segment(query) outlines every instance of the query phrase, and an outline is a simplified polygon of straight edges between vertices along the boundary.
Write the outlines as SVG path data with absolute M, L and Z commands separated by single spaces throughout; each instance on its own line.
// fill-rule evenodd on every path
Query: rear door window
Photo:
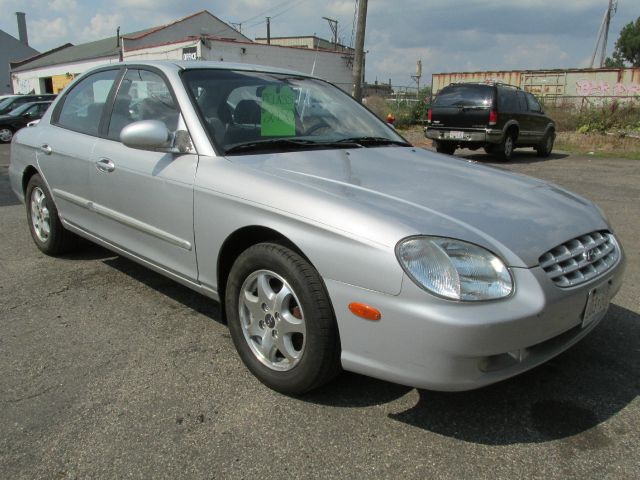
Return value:
M 516 113 L 520 111 L 520 106 L 517 95 L 517 91 L 513 89 L 503 88 L 499 89 L 498 102 L 498 111 L 506 113 Z
M 108 70 L 95 73 L 84 79 L 74 86 L 64 99 L 64 103 L 58 114 L 58 118 L 53 123 L 68 129 L 87 134 L 97 136 L 104 107 L 108 96 L 119 73 L 119 70 Z
M 521 91 L 518 91 L 517 94 L 520 110 L 523 112 L 527 112 L 528 108 L 525 93 Z
M 487 85 L 474 85 L 451 85 L 441 90 L 437 95 L 433 103 L 433 107 L 489 107 L 493 105 L 494 88 Z

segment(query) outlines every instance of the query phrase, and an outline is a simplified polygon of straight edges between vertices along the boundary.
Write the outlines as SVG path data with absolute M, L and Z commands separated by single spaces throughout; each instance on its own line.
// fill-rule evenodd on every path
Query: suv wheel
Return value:
M 515 137 L 512 132 L 507 132 L 502 142 L 496 147 L 495 152 L 498 158 L 503 161 L 508 161 L 512 159 L 513 152 L 515 145 Z
M 550 131 L 546 133 L 541 142 L 536 148 L 537 154 L 540 157 L 548 157 L 552 153 L 555 137 L 555 132 Z
M 453 155 L 456 149 L 456 145 L 454 143 L 442 141 L 437 141 L 435 142 L 436 152 L 449 155 Z

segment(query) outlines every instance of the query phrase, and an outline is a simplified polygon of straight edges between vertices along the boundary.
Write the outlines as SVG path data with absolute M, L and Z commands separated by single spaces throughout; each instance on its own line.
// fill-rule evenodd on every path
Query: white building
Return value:
M 62 48 L 40 55 L 26 61 L 13 63 L 11 73 L 14 91 L 24 93 L 33 90 L 37 93 L 58 93 L 77 75 L 94 66 L 123 60 L 150 60 L 159 59 L 182 60 L 208 60 L 247 63 L 290 69 L 313 74 L 335 84 L 346 91 L 351 91 L 352 54 L 348 53 L 317 49 L 307 49 L 255 43 L 207 11 L 203 11 L 168 24 L 121 36 L 120 42 L 116 36 L 90 43 Z

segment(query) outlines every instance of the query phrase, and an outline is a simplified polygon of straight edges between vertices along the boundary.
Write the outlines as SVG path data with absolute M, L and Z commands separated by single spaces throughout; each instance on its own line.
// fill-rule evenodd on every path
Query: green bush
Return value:
M 545 109 L 549 116 L 556 122 L 558 131 L 575 131 L 579 133 L 602 133 L 616 131 L 622 134 L 633 131 L 637 131 L 640 127 L 640 107 L 636 102 L 624 103 L 614 101 L 597 106 L 589 105 L 582 106 L 564 105 L 553 107 L 549 107 Z

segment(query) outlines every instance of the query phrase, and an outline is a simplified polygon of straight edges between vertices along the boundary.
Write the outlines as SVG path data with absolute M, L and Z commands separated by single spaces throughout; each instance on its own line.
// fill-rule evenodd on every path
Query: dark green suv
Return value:
M 539 156 L 545 157 L 551 154 L 555 138 L 555 123 L 547 116 L 534 96 L 514 86 L 497 83 L 454 83 L 442 89 L 436 96 L 428 113 L 428 125 L 425 129 L 425 136 L 433 140 L 437 151 L 441 153 L 453 154 L 456 148 L 467 148 L 473 150 L 481 148 L 503 160 L 509 160 L 515 147 L 534 147 Z

